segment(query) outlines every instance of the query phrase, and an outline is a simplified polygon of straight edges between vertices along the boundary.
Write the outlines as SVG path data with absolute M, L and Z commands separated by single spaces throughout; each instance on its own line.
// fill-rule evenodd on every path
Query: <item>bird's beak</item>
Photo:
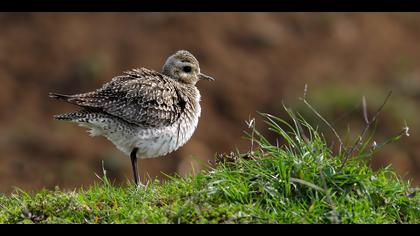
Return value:
M 204 74 L 200 73 L 199 76 L 198 76 L 200 80 L 205 80 L 212 81 L 216 80 L 214 78 Z

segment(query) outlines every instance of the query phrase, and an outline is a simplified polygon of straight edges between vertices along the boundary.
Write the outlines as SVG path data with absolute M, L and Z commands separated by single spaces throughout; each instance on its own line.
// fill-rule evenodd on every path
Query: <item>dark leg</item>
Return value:
M 139 178 L 138 171 L 137 154 L 138 148 L 134 148 L 131 153 L 130 155 L 132 167 L 134 179 L 136 185 L 139 186 Z

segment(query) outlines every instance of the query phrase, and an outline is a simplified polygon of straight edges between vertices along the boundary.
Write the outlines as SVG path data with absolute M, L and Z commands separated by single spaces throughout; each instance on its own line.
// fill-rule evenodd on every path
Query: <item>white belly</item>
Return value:
M 108 139 L 121 151 L 127 155 L 131 153 L 134 148 L 138 148 L 137 154 L 138 158 L 150 158 L 163 156 L 176 150 L 185 144 L 192 136 L 197 126 L 199 117 L 195 116 L 191 121 L 185 120 L 178 122 L 171 126 L 159 129 L 143 129 L 139 128 L 128 130 L 124 129 L 118 130 L 112 132 L 108 131 L 94 131 L 95 134 L 104 136 Z
M 142 137 L 140 134 L 135 142 L 134 146 L 138 148 L 138 154 L 139 158 L 149 158 L 163 156 L 176 150 L 182 146 L 190 139 L 194 132 L 198 122 L 198 118 L 195 121 L 188 124 L 183 124 L 181 123 L 164 129 L 152 136 L 154 137 L 146 138 Z

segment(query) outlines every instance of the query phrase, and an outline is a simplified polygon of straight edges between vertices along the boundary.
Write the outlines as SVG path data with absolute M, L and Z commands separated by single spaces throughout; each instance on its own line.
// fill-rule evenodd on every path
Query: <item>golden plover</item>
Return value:
M 135 184 L 139 185 L 137 158 L 149 158 L 163 156 L 178 149 L 190 139 L 197 126 L 201 111 L 199 90 L 195 87 L 198 80 L 214 80 L 213 78 L 200 72 L 199 62 L 189 51 L 181 50 L 172 55 L 166 60 L 161 73 L 144 68 L 130 70 L 114 78 L 95 91 L 72 95 L 64 95 L 50 92 L 50 97 L 77 105 L 81 107 L 80 111 L 53 116 L 55 119 L 74 122 L 83 127 L 89 128 L 90 136 L 104 136 L 125 154 L 130 156 Z

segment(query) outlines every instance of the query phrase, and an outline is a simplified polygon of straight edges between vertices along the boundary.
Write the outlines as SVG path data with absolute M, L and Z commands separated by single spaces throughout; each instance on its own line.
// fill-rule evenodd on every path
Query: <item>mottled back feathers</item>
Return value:
M 168 126 L 174 123 L 181 115 L 185 111 L 186 107 L 193 108 L 194 103 L 186 92 L 195 92 L 188 88 L 188 85 L 182 84 L 158 72 L 144 68 L 140 68 L 124 72 L 123 75 L 115 77 L 96 91 L 80 94 L 65 96 L 67 95 L 51 94 L 50 96 L 78 105 L 88 110 L 92 110 L 102 112 L 119 118 L 127 122 L 143 127 L 153 128 L 158 127 Z M 184 86 L 181 90 L 180 86 Z

